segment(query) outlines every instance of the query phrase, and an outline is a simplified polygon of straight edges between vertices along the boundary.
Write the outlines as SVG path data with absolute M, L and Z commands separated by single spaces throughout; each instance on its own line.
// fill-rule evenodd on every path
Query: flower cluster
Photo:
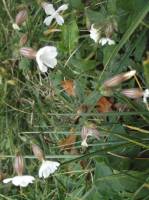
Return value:
M 40 71 L 44 73 L 47 72 L 48 68 L 49 68 L 53 69 L 57 64 L 57 59 L 56 59 L 58 52 L 57 53 L 57 48 L 53 46 L 46 46 L 41 48 L 37 51 L 32 48 L 28 47 L 24 47 L 20 49 L 20 54 L 27 58 L 32 59 L 36 59 L 36 61 L 38 65 Z M 53 20 L 55 19 L 58 24 L 59 25 L 63 25 L 64 21 L 64 19 L 59 13 L 68 9 L 68 5 L 66 4 L 65 4 L 61 6 L 56 10 L 54 8 L 53 4 L 47 3 L 48 2 L 43 2 L 41 5 L 48 16 L 45 18 L 44 23 L 45 24 L 48 26 L 50 26 Z M 26 21 L 27 17 L 27 11 L 26 9 L 22 9 L 16 16 L 15 23 L 13 23 L 13 28 L 16 30 L 20 30 L 20 26 Z
M 42 73 L 46 73 L 49 68 L 53 69 L 57 66 L 58 60 L 57 62 L 58 52 L 57 47 L 49 45 L 44 46 L 36 50 L 36 49 L 29 47 L 24 46 L 25 41 L 27 40 L 25 35 L 20 42 L 23 46 L 20 50 L 20 55 L 26 58 L 35 60 L 37 64 L 39 69 Z M 90 38 L 96 43 L 102 46 L 106 45 L 115 45 L 115 40 L 111 39 L 113 34 L 117 29 L 117 22 L 113 21 L 104 26 L 100 26 L 98 27 L 92 24 L 89 31 L 90 33 Z M 12 182 L 13 185 L 23 187 L 27 186 L 35 181 L 35 177 L 28 175 L 23 175 L 24 169 L 24 162 L 22 156 L 19 154 L 17 154 L 14 161 L 14 170 L 17 175 L 11 178 L 7 178 L 3 180 L 3 183 L 7 183 Z M 52 161 L 46 160 L 43 152 L 41 148 L 36 144 L 32 144 L 32 150 L 35 156 L 41 164 L 40 165 L 38 173 L 39 178 L 47 178 L 57 170 L 59 169 L 60 163 L 56 161 Z M 55 20 L 58 25 L 62 26 L 64 23 L 64 19 L 62 15 L 64 11 L 68 10 L 68 4 L 61 5 L 59 8 L 55 9 L 52 3 L 42 2 L 41 6 L 44 10 L 47 16 L 44 20 L 44 24 L 49 27 L 52 23 Z M 130 79 L 136 75 L 136 70 L 131 70 L 131 71 L 119 74 L 103 82 L 103 84 L 100 88 L 100 93 L 104 96 L 111 96 L 116 87 L 120 84 Z M 119 89 L 118 92 L 127 97 L 132 99 L 143 98 L 143 102 L 147 105 L 148 103 L 147 99 L 149 98 L 149 89 L 143 90 L 139 88 L 131 88 L 126 89 Z M 92 136 L 99 140 L 100 136 L 99 132 L 94 124 L 87 124 L 82 127 L 81 134 L 82 141 L 81 145 L 84 147 L 88 147 L 87 141 L 89 136 Z M 16 17 L 12 26 L 14 30 L 19 31 L 21 30 L 21 26 L 25 23 L 28 17 L 27 9 L 22 9 L 17 13 Z M 73 81 L 68 81 L 63 82 L 63 86 L 66 91 L 72 90 L 68 93 L 75 97 L 75 94 Z M 80 113 L 88 108 L 82 106 L 78 111 L 75 121 L 77 121 L 80 116 Z
M 12 182 L 12 184 L 16 186 L 25 187 L 29 185 L 31 182 L 32 184 L 35 179 L 33 176 L 27 175 L 23 175 L 24 167 L 24 162 L 22 156 L 19 154 L 17 154 L 15 158 L 14 165 L 14 169 L 17 174 L 17 176 L 15 176 L 12 178 L 7 178 L 3 180 L 3 183 L 8 184 L 6 183 Z
M 23 175 L 24 168 L 24 164 L 23 157 L 19 154 L 17 154 L 14 161 L 14 169 L 17 174 L 17 176 L 15 176 L 12 178 L 7 178 L 3 180 L 3 183 L 8 184 L 6 183 L 12 182 L 13 185 L 23 187 L 27 187 L 29 184 L 34 182 L 35 180 L 36 179 L 32 176 L 28 175 Z M 41 166 L 40 166 L 38 174 L 39 176 L 39 178 L 47 178 L 56 171 L 60 164 L 59 162 L 53 161 L 49 161 L 44 159 L 44 157 L 43 152 L 38 145 L 34 144 L 33 143 L 32 148 L 33 152 L 35 156 L 38 160 L 42 162 Z
M 116 75 L 109 79 L 105 81 L 100 89 L 101 93 L 105 96 L 111 96 L 113 93 L 113 88 L 118 86 L 122 83 L 128 80 L 134 76 L 135 76 L 136 72 L 136 70 L 131 70 L 131 71 L 124 73 L 123 73 Z M 120 93 L 129 98 L 133 99 L 137 99 L 143 97 L 143 102 L 147 105 L 148 105 L 148 101 L 147 100 L 149 97 L 149 89 L 145 89 L 144 92 L 142 89 L 138 88 L 132 88 L 130 89 L 124 89 L 120 91 Z

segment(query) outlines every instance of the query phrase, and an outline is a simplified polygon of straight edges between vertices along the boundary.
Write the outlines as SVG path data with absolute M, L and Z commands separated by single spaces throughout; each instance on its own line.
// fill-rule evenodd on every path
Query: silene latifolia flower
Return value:
M 22 156 L 19 154 L 18 154 L 15 159 L 14 164 L 14 169 L 15 171 L 18 175 L 12 178 L 8 178 L 3 180 L 3 184 L 4 182 L 5 184 L 11 182 L 12 182 L 13 185 L 23 187 L 27 187 L 31 182 L 32 184 L 35 179 L 33 176 L 27 175 L 22 175 L 24 170 L 24 164 Z
M 99 132 L 95 126 L 94 124 L 90 124 L 86 126 L 83 126 L 82 130 L 81 131 L 82 143 L 80 144 L 84 147 L 88 147 L 87 140 L 88 136 L 93 136 L 97 139 L 99 140 Z
M 27 15 L 27 11 L 28 10 L 24 9 L 20 11 L 19 11 L 17 15 L 16 14 L 15 23 L 12 24 L 13 29 L 18 30 L 20 30 L 20 26 L 26 21 L 28 14 Z
M 91 25 L 90 34 L 90 38 L 94 40 L 96 44 L 97 43 L 98 43 L 102 45 L 103 46 L 107 44 L 110 45 L 114 45 L 115 43 L 116 42 L 108 37 L 101 37 L 101 31 L 100 30 L 95 28 L 94 24 Z
M 57 52 L 57 48 L 53 46 L 46 46 L 41 48 L 37 51 L 34 50 L 34 49 L 26 47 L 21 48 L 20 51 L 21 55 L 22 55 L 27 58 L 32 59 L 36 59 L 36 61 L 41 72 L 47 72 L 48 68 L 52 68 L 52 69 L 57 65 L 57 61 L 56 57 L 58 53 Z
M 48 26 L 50 26 L 51 23 L 54 18 L 59 25 L 63 25 L 64 21 L 63 17 L 59 14 L 61 11 L 66 11 L 64 10 L 68 9 L 68 5 L 66 4 L 65 4 L 61 6 L 56 10 L 55 9 L 53 6 L 53 4 L 50 4 L 46 2 L 43 2 L 42 5 L 43 9 L 44 9 L 46 14 L 49 16 L 45 18 L 44 23 Z
M 41 166 L 40 166 L 38 174 L 39 176 L 39 178 L 47 178 L 56 171 L 60 164 L 59 162 L 53 161 L 48 161 L 44 159 L 43 151 L 42 151 L 38 145 L 34 144 L 32 144 L 32 149 L 35 156 L 38 160 L 42 162 Z

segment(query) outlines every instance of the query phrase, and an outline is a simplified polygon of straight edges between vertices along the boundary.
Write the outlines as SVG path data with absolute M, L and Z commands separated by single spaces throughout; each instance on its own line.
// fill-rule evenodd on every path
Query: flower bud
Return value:
M 117 22 L 115 19 L 110 20 L 107 24 L 106 24 L 104 32 L 105 32 L 106 37 L 111 37 L 114 31 L 117 31 L 118 27 Z
M 137 70 L 131 70 L 131 71 L 124 73 L 119 74 L 115 76 L 114 76 L 108 80 L 104 82 L 103 86 L 106 87 L 114 87 L 129 79 L 135 75 L 136 71 Z
M 34 144 L 32 144 L 32 150 L 35 156 L 39 161 L 43 161 L 44 159 L 43 151 L 41 149 L 38 145 Z
M 95 125 L 91 124 L 87 126 L 84 126 L 81 131 L 82 142 L 81 145 L 85 147 L 88 147 L 87 140 L 88 136 L 93 136 L 97 139 L 99 139 L 99 132 L 96 128 Z
M 16 14 L 15 22 L 18 26 L 22 25 L 24 21 L 25 22 L 27 18 L 27 11 L 28 10 L 24 9 L 20 11 L 19 11 L 17 15 Z
M 134 88 L 130 89 L 125 89 L 121 91 L 122 94 L 127 97 L 132 99 L 136 99 L 142 97 L 143 95 L 143 91 L 141 89 L 137 88 Z
M 106 38 L 107 37 L 111 37 L 114 30 L 113 29 L 112 23 L 111 25 L 110 23 L 106 26 L 105 31 Z
M 20 54 L 25 57 L 29 59 L 35 59 L 36 58 L 36 54 L 37 52 L 32 48 L 24 47 L 20 49 Z
M 19 44 L 20 42 L 20 46 L 22 46 L 26 44 L 28 39 L 28 35 L 27 34 L 23 34 L 21 38 L 20 39 Z
M 19 12 L 16 16 L 15 21 L 16 22 L 12 24 L 13 28 L 13 29 L 18 30 L 20 30 L 20 27 L 19 26 L 23 24 L 23 21 L 24 23 L 27 18 L 27 11 L 28 10 L 24 9 L 20 11 Z
M 18 153 L 15 158 L 14 163 L 14 168 L 15 172 L 19 175 L 22 175 L 24 170 L 24 164 L 23 157 Z
M 77 123 L 78 123 L 79 118 L 80 118 L 82 113 L 86 113 L 88 109 L 88 106 L 84 104 L 83 104 L 80 106 L 79 107 L 77 110 L 77 113 L 74 119 L 74 122 Z

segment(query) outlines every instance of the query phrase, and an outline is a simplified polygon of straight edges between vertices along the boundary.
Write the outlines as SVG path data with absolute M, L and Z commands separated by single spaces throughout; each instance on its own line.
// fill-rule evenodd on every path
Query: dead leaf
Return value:
M 0 171 L 0 181 L 1 181 L 6 177 L 6 173 L 5 175 L 4 173 Z
M 71 96 L 75 96 L 75 90 L 74 81 L 72 80 L 65 80 L 63 81 L 62 82 L 62 86 L 66 93 Z
M 103 113 L 112 111 L 112 107 L 111 109 L 112 106 L 112 103 L 110 102 L 111 101 L 106 98 L 107 97 L 102 97 L 98 100 L 97 105 L 97 110 L 98 112 L 102 112 Z
M 74 144 L 76 141 L 76 135 L 72 134 L 71 134 L 66 137 L 66 138 L 59 141 L 59 145 L 62 151 L 63 150 L 70 151 L 74 148 Z

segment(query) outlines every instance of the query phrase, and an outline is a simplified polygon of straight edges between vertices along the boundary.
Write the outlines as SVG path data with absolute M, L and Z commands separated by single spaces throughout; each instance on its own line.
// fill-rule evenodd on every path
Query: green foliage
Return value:
M 0 21 L 1 25 L 0 38 L 0 123 L 0 176 L 1 180 L 0 189 L 0 200 L 47 200 L 51 199 L 59 200 L 149 200 L 149 157 L 148 153 L 149 145 L 149 114 L 147 106 L 143 103 L 142 98 L 135 100 L 125 97 L 120 93 L 121 89 L 140 88 L 146 89 L 149 85 L 149 78 L 148 41 L 149 25 L 148 21 L 149 5 L 149 0 L 109 0 L 105 1 L 89 0 L 78 0 L 50 1 L 56 9 L 64 3 L 68 3 L 69 7 L 66 11 L 60 13 L 65 22 L 61 27 L 53 20 L 49 28 L 42 23 L 46 15 L 41 7 L 41 1 L 17 0 L 2 0 L 0 11 Z M 31 47 L 37 50 L 47 44 L 58 48 L 57 65 L 53 70 L 49 68 L 47 73 L 41 73 L 35 60 L 30 60 L 21 56 L 19 51 L 22 46 Z M 19 150 L 24 157 L 25 163 L 24 174 L 34 175 L 36 179 L 33 184 L 25 188 L 16 187 L 10 184 L 2 184 L 2 178 L 12 177 L 16 175 L 13 169 L 14 156 Z M 113 88 L 107 100 L 111 106 L 108 112 L 99 112 L 99 100 L 103 95 L 103 82 L 120 73 L 128 71 L 131 69 L 137 70 L 136 77 L 122 83 Z M 38 178 L 38 170 L 41 164 L 33 155 L 31 148 L 31 142 L 37 143 L 44 152 L 46 159 L 60 162 L 61 164 L 57 171 L 45 180 Z M 88 148 L 82 148 L 81 127 L 94 124 L 101 135 L 99 140 L 92 136 L 88 138 Z M 92 24 L 101 32 L 101 37 L 106 37 L 106 30 L 116 44 L 103 46 L 91 39 L 89 30 Z M 12 25 L 16 14 L 22 7 L 26 7 L 28 11 L 28 21 L 21 26 L 20 32 L 13 30 Z M 66 139 L 71 134 L 76 135 L 76 141 L 65 149 L 60 146 L 60 142 Z M 64 80 L 72 80 L 75 95 L 70 95 L 62 84 Z M 27 42 L 21 46 L 20 38 L 27 33 Z M 106 109 L 105 101 L 102 106 Z
M 74 19 L 70 21 L 69 24 L 63 25 L 62 30 L 62 36 L 61 49 L 65 52 L 67 52 L 68 50 L 69 54 L 76 48 L 78 41 L 79 32 L 77 24 L 75 20 Z

